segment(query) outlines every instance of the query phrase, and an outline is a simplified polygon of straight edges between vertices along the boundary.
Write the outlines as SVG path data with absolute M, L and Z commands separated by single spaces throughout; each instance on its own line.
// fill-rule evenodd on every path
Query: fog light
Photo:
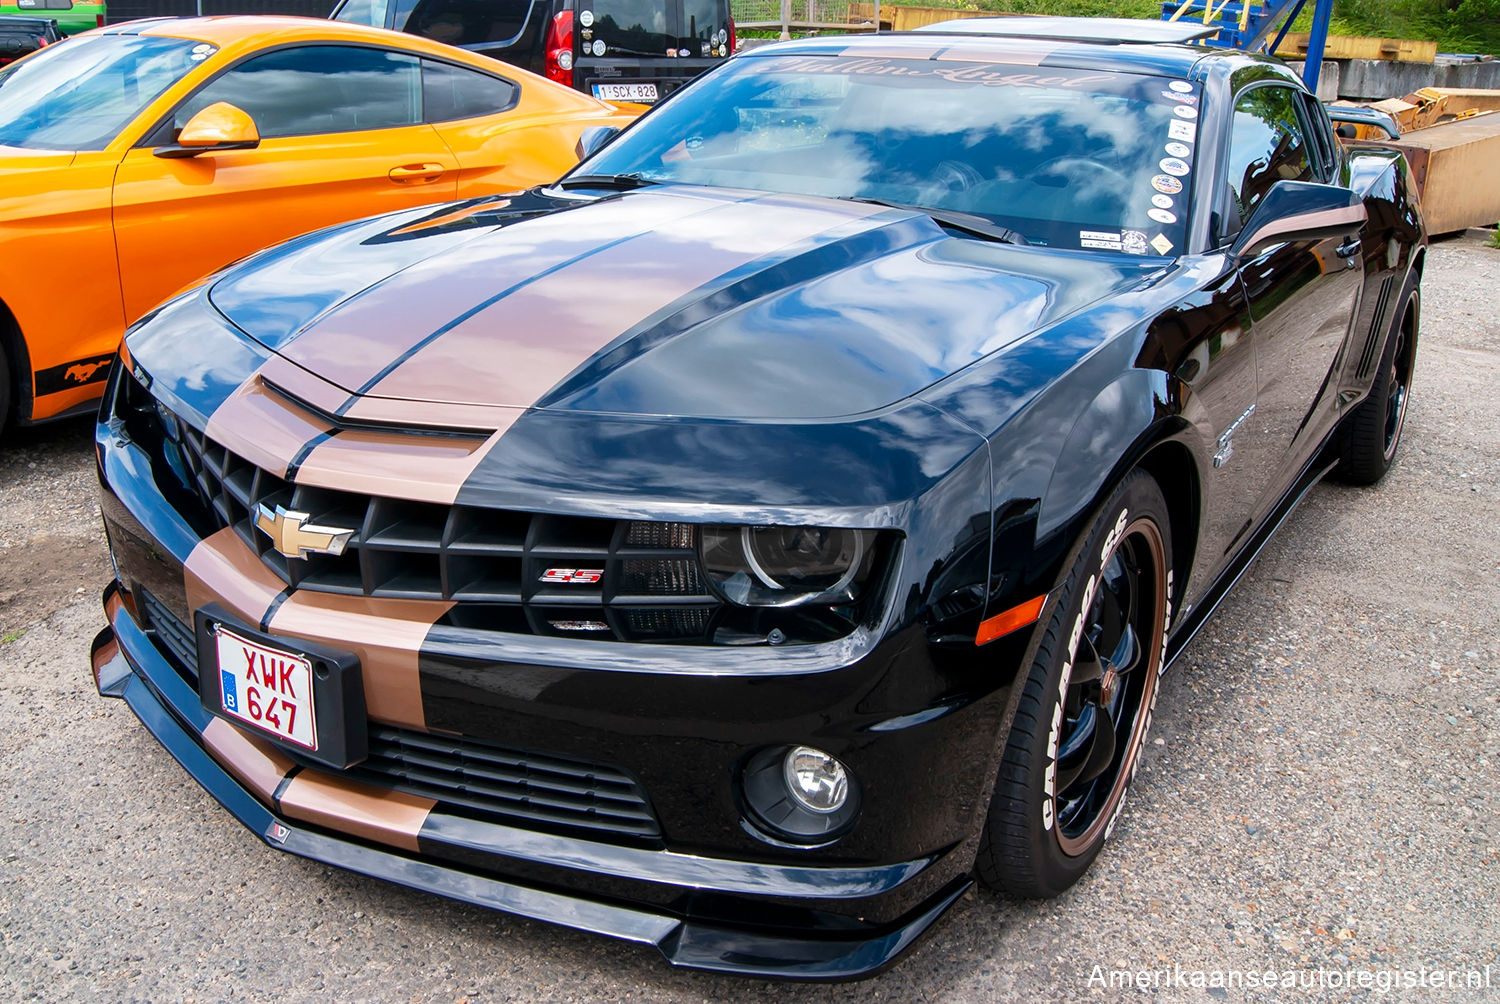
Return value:
M 741 786 L 748 830 L 772 842 L 820 846 L 840 837 L 853 826 L 859 811 L 859 787 L 853 773 L 835 757 L 816 748 L 778 746 L 761 749 L 747 760 L 741 772 Z
M 836 812 L 846 803 L 848 791 L 848 775 L 842 764 L 833 757 L 814 748 L 800 746 L 792 749 L 787 753 L 783 762 L 784 777 L 788 790 L 801 806 L 813 812 L 823 814 Z

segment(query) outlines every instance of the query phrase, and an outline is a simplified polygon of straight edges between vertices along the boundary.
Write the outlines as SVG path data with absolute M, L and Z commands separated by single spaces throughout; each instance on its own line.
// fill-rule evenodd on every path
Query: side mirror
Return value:
M 227 102 L 217 102 L 199 110 L 181 129 L 176 143 L 156 148 L 153 152 L 156 157 L 171 158 L 193 157 L 202 153 L 256 148 L 260 138 L 255 122 L 248 113 Z
M 1357 235 L 1367 219 L 1367 213 L 1362 200 L 1354 192 L 1341 187 L 1307 182 L 1281 181 L 1273 185 L 1257 207 L 1233 244 L 1232 255 L 1239 260 L 1253 259 L 1275 245 L 1295 241 L 1313 241 Z
M 615 138 L 621 131 L 620 127 L 608 126 L 594 126 L 585 129 L 581 134 L 575 148 L 579 161 L 585 160 L 601 149 Z

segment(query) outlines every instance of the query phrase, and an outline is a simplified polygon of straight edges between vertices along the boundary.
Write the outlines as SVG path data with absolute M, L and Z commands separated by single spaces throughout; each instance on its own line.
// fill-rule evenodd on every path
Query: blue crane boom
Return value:
M 1274 51 L 1309 0 L 1265 0 L 1258 2 L 1242 0 L 1162 0 L 1162 17 L 1164 21 L 1191 20 L 1218 27 L 1219 33 L 1201 42 L 1206 45 L 1252 51 L 1259 49 Z M 1303 78 L 1310 88 L 1316 90 L 1333 7 L 1333 0 L 1312 0 L 1314 11 Z M 1267 42 L 1275 31 L 1275 40 Z

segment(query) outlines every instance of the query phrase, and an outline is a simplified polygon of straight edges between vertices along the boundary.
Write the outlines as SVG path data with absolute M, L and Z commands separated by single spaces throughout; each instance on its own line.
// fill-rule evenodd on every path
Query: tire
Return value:
M 11 413 L 12 403 L 12 377 L 3 343 L 0 340 L 0 436 L 4 436 Z
M 1039 898 L 1055 897 L 1073 884 L 1088 870 L 1118 818 L 1149 727 L 1164 661 L 1166 628 L 1170 619 L 1171 559 L 1168 508 L 1159 486 L 1147 473 L 1136 470 L 1113 491 L 1084 538 L 1053 607 L 1023 689 L 1001 763 L 975 868 L 984 883 L 1013 896 Z M 1113 646 L 1103 659 L 1098 651 Z
M 1394 463 L 1410 401 L 1411 381 L 1414 370 L 1419 328 L 1420 290 L 1414 289 L 1404 305 L 1400 323 L 1387 339 L 1370 393 L 1346 419 L 1340 432 L 1339 461 L 1334 473 L 1339 480 L 1356 485 L 1369 485 L 1380 481 Z

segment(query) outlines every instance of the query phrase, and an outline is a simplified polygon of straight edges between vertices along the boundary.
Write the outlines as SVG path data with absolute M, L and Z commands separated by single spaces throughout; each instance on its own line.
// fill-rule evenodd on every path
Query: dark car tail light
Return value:
M 733 18 L 731 17 L 728 24 L 728 54 L 733 55 L 737 50 L 737 36 L 735 23 Z
M 573 84 L 573 11 L 565 10 L 555 15 L 548 29 L 545 45 L 545 74 L 547 78 L 570 88 Z
M 101 28 L 105 26 L 105 15 L 101 13 L 96 15 L 96 27 L 101 27 Z

